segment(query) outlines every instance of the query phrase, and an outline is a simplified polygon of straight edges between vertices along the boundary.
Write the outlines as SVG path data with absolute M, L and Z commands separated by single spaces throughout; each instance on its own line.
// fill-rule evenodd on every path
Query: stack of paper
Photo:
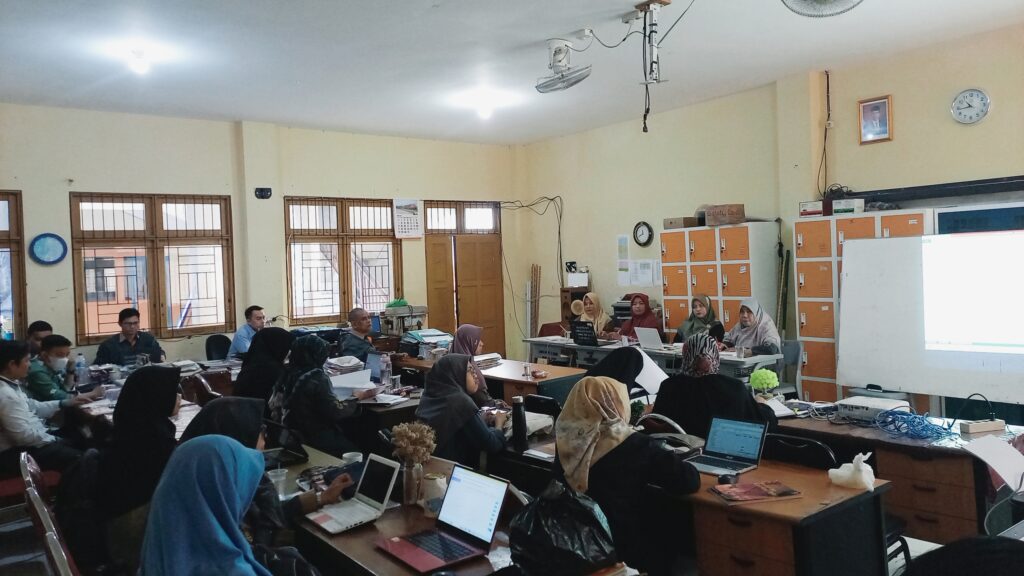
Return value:
M 327 360 L 327 366 L 333 374 L 346 374 L 364 370 L 364 363 L 357 358 L 352 356 L 342 356 L 335 358 L 331 358 Z
M 372 382 L 370 376 L 372 370 L 362 370 L 351 372 L 335 375 L 330 378 L 333 390 L 338 398 L 343 399 L 347 398 L 360 391 L 378 388 L 377 385 Z
M 499 365 L 502 359 L 501 355 L 497 353 L 492 353 L 476 356 L 473 357 L 474 362 L 482 371 Z

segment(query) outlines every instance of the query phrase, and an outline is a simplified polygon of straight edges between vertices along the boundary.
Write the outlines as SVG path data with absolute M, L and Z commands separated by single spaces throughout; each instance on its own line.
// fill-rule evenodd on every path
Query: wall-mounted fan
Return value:
M 539 79 L 536 85 L 537 92 L 546 93 L 564 90 L 575 85 L 588 77 L 591 72 L 591 64 L 584 67 L 574 67 L 570 65 L 571 43 L 560 39 L 553 39 L 548 42 L 550 58 L 549 67 L 553 74 Z
M 808 17 L 827 17 L 839 15 L 851 10 L 860 4 L 864 0 L 782 0 L 783 4 L 792 11 L 797 14 Z

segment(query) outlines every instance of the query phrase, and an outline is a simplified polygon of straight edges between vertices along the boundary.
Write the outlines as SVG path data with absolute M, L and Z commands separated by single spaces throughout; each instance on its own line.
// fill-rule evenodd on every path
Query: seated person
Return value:
M 294 548 L 269 550 L 260 546 L 250 545 L 240 525 L 264 472 L 264 457 L 260 452 L 245 447 L 234 439 L 217 434 L 192 439 L 180 445 L 171 457 L 151 502 L 141 557 L 139 575 L 229 574 L 233 575 L 310 574 L 317 573 Z
M 478 391 L 471 396 L 478 407 L 492 407 L 505 402 L 494 400 L 487 389 L 485 378 L 480 369 L 472 357 L 483 354 L 484 348 L 484 343 L 482 339 L 483 328 L 470 324 L 462 324 L 456 331 L 454 340 L 449 351 L 451 353 L 461 354 L 470 356 L 470 366 L 474 373 L 478 386 Z
M 700 475 L 693 466 L 665 447 L 664 442 L 634 431 L 629 425 L 630 408 L 625 388 L 617 381 L 604 377 L 584 377 L 574 386 L 556 423 L 556 476 L 563 476 L 569 486 L 595 500 L 607 517 L 618 557 L 632 568 L 657 576 L 670 574 L 672 562 L 681 540 L 678 521 L 665 506 L 659 506 L 650 501 L 649 485 L 657 486 L 672 494 L 689 494 L 700 488 Z
M 262 307 L 254 305 L 247 308 L 244 313 L 246 323 L 238 328 L 233 338 L 227 354 L 227 358 L 236 358 L 247 352 L 256 333 L 264 328 L 266 317 Z
M 38 320 L 29 324 L 27 331 L 27 340 L 30 350 L 30 355 L 33 357 L 40 352 L 41 344 L 42 339 L 52 334 L 53 330 L 52 325 L 46 321 Z
M 780 353 L 781 345 L 781 339 L 778 331 L 773 321 L 764 311 L 756 299 L 749 298 L 742 301 L 740 309 L 739 322 L 725 334 L 723 341 L 719 346 L 720 349 L 749 348 L 754 355 L 771 355 Z
M 613 379 L 625 385 L 627 390 L 627 394 L 646 392 L 641 385 L 637 383 L 636 379 L 642 371 L 644 364 L 643 355 L 640 350 L 634 347 L 621 347 L 614 350 L 599 362 L 587 370 L 585 376 L 591 376 L 596 377 L 600 376 Z
M 25 392 L 34 399 L 41 402 L 53 400 L 64 400 L 74 395 L 72 391 L 75 385 L 74 372 L 74 365 L 69 362 L 71 347 L 71 342 L 66 338 L 60 335 L 52 334 L 42 338 L 40 352 L 31 362 L 25 388 Z M 90 399 L 98 399 L 104 396 L 105 391 L 101 386 L 97 386 L 90 392 L 84 395 Z
M 610 335 L 614 330 L 614 323 L 612 319 L 605 311 L 601 305 L 600 297 L 594 292 L 586 293 L 582 299 L 584 310 L 583 314 L 579 316 L 579 321 L 587 322 L 591 322 L 596 333 L 599 338 L 604 338 Z
M 721 323 L 717 321 L 715 312 L 709 297 L 702 294 L 697 294 L 692 298 L 690 315 L 677 330 L 675 337 L 674 342 L 679 343 L 685 342 L 687 338 L 695 334 L 708 332 L 714 327 L 725 332 L 721 327 Z
M 342 427 L 359 413 L 360 408 L 357 400 L 373 395 L 374 390 L 366 390 L 342 402 L 335 395 L 330 381 L 323 368 L 328 356 L 328 343 L 315 335 L 305 335 L 295 339 L 291 346 L 289 362 L 275 386 L 269 405 L 273 419 L 300 433 L 304 442 L 317 449 L 340 458 L 347 452 L 357 451 L 358 447 L 347 436 Z
M 348 319 L 351 331 L 347 333 L 342 333 L 339 343 L 339 355 L 344 356 L 353 356 L 366 363 L 368 352 L 374 349 L 372 342 L 369 336 L 372 329 L 372 322 L 369 314 L 365 309 L 356 308 L 348 313 Z
M 425 376 L 425 386 L 416 414 L 416 418 L 434 429 L 436 445 L 434 455 L 474 468 L 479 468 L 479 457 L 481 452 L 494 453 L 504 449 L 506 441 L 503 429 L 506 419 L 504 411 L 494 414 L 494 428 L 489 428 L 471 396 L 476 392 L 481 383 L 477 382 L 469 356 L 449 353 L 439 359 Z
M 778 420 L 771 408 L 764 403 L 760 397 L 755 398 L 740 380 L 718 373 L 720 360 L 717 342 L 709 334 L 697 334 L 687 339 L 683 349 L 682 372 L 669 378 L 662 383 L 652 412 L 668 417 L 684 429 L 686 433 L 706 438 L 713 417 L 763 422 L 774 428 Z
M 656 328 L 663 339 L 663 330 L 654 313 L 650 307 L 649 298 L 646 294 L 640 293 L 636 293 L 630 296 L 631 304 L 631 318 L 624 322 L 622 326 L 617 333 L 614 333 L 616 337 L 626 336 L 635 340 L 637 339 L 635 328 L 641 327 L 646 328 Z
M 82 452 L 70 443 L 53 435 L 48 431 L 45 420 L 53 416 L 62 408 L 86 403 L 90 400 L 82 395 L 64 399 L 39 402 L 28 397 L 19 382 L 27 377 L 30 365 L 28 344 L 17 341 L 0 341 L 0 472 L 18 473 L 20 452 L 29 452 L 43 469 L 62 472 L 80 459 Z
M 245 353 L 242 365 L 234 384 L 234 395 L 260 399 L 265 403 L 269 400 L 276 382 L 285 369 L 285 361 L 295 336 L 283 328 L 271 327 L 259 331 L 253 338 L 249 351 Z
M 151 362 L 161 362 L 165 360 L 166 355 L 155 338 L 150 334 L 140 331 L 140 314 L 138 310 L 133 308 L 125 308 L 118 314 L 118 323 L 121 328 L 121 332 L 110 337 L 100 344 L 93 364 L 99 365 L 104 364 L 127 365 L 135 363 L 135 357 L 144 354 L 149 356 Z

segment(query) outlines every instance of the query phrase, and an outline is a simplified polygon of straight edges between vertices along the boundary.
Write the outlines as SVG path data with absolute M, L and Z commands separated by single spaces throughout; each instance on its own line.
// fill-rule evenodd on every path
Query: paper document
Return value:
M 375 388 L 377 386 L 371 380 L 371 370 L 367 369 L 354 372 L 336 375 L 330 378 L 332 387 L 336 390 L 341 389 L 350 390 L 362 390 Z
M 556 457 L 552 454 L 548 454 L 539 450 L 533 449 L 529 449 L 525 451 L 524 450 L 524 454 L 530 456 L 548 461 L 553 461 Z
M 772 398 L 765 403 L 772 408 L 777 418 L 791 417 L 796 416 L 796 413 L 776 398 Z
M 651 359 L 649 355 L 642 350 L 638 349 L 643 357 L 643 367 L 641 372 L 636 378 L 636 382 L 646 390 L 650 394 L 657 394 L 660 388 L 661 383 L 668 378 L 667 374 Z
M 361 369 L 364 363 L 353 356 L 340 356 L 342 357 L 330 358 L 326 361 L 332 365 L 339 368 L 350 368 L 357 367 Z
M 408 401 L 408 397 L 380 393 L 373 397 L 360 401 L 361 404 L 380 405 L 390 406 L 402 403 Z
M 996 435 L 990 435 L 973 440 L 965 445 L 964 449 L 968 451 L 991 467 L 1007 484 L 1015 492 L 1021 490 L 1022 479 L 1024 479 L 1024 456 L 1005 440 Z

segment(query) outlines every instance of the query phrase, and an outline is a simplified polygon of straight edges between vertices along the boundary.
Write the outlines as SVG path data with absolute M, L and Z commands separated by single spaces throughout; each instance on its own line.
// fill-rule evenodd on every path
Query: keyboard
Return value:
M 701 464 L 710 467 L 723 469 L 737 471 L 750 467 L 750 464 L 736 462 L 709 456 L 702 455 L 691 459 L 688 461 L 694 464 Z
M 438 532 L 432 530 L 428 530 L 406 537 L 406 539 L 417 547 L 422 549 L 447 562 L 458 560 L 474 553 L 473 549 L 469 548 Z

